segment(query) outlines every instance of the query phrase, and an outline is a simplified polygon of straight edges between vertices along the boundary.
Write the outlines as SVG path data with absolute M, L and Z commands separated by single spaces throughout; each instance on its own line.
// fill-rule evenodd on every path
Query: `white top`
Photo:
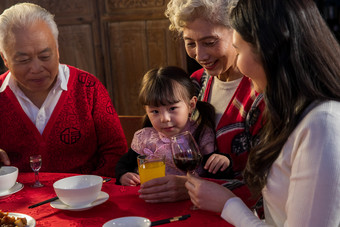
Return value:
M 283 226 L 292 227 L 296 226 L 321 227 L 336 227 L 340 226 L 340 102 L 328 101 L 316 107 L 310 111 L 291 134 L 284 146 L 277 160 L 274 162 L 269 174 L 266 187 L 262 190 L 265 206 L 265 210 L 266 224 L 253 215 L 252 213 L 241 200 L 237 198 L 233 198 L 227 201 L 221 215 L 226 220 L 237 227 L 242 226 Z
M 214 106 L 215 110 L 215 116 L 216 128 L 218 124 L 227 107 L 235 92 L 238 86 L 242 79 L 242 77 L 238 79 L 231 81 L 227 82 L 219 80 L 215 75 L 212 79 L 212 83 L 209 97 L 208 102 Z
M 59 64 L 59 68 L 56 83 L 50 91 L 43 104 L 40 109 L 32 103 L 30 99 L 26 96 L 18 86 L 16 81 L 12 76 L 10 71 L 0 89 L 0 92 L 3 92 L 8 85 L 15 95 L 21 106 L 24 111 L 31 120 L 35 125 L 40 133 L 42 134 L 45 127 L 63 91 L 63 90 L 67 91 L 67 85 L 69 77 L 69 68 L 65 65 Z

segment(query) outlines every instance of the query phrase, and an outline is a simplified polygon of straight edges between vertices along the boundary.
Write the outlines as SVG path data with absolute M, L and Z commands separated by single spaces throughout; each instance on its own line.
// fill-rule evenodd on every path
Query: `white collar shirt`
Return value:
M 63 91 L 67 91 L 67 86 L 70 74 L 69 69 L 66 65 L 59 64 L 59 68 L 56 82 L 50 91 L 40 109 L 35 105 L 32 102 L 22 91 L 18 86 L 16 81 L 12 76 L 10 72 L 9 73 L 4 81 L 4 82 L 0 88 L 0 92 L 3 92 L 8 85 L 15 95 L 21 106 L 24 111 L 31 120 L 41 134 L 42 134 L 52 114 L 55 107 L 58 102 L 61 95 Z

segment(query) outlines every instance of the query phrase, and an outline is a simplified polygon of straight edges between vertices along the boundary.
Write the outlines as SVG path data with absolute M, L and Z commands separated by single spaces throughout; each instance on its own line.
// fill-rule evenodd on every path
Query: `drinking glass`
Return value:
M 35 183 L 32 185 L 31 186 L 35 188 L 44 186 L 39 180 L 39 171 L 41 167 L 42 163 L 42 160 L 41 155 L 32 155 L 34 156 L 30 156 L 30 165 L 35 174 Z
M 185 131 L 185 132 L 178 134 L 175 136 L 171 138 L 172 155 L 174 163 L 178 169 L 189 172 L 191 174 L 196 175 L 195 170 L 199 165 L 201 163 L 202 157 L 197 144 L 192 135 L 189 131 Z M 191 210 L 195 210 L 199 209 L 194 205 L 190 207 Z
M 201 162 L 202 157 L 197 144 L 194 139 L 192 135 L 189 131 L 185 131 L 185 132 L 178 134 L 175 136 L 171 138 L 172 155 L 174 163 L 178 169 L 189 172 L 194 175 L 196 175 L 195 170 L 199 165 Z
M 165 156 L 163 155 L 149 155 L 151 156 L 143 155 L 139 155 L 137 158 L 139 174 L 140 176 L 140 183 L 142 184 L 150 180 L 155 178 L 164 177 L 165 175 Z

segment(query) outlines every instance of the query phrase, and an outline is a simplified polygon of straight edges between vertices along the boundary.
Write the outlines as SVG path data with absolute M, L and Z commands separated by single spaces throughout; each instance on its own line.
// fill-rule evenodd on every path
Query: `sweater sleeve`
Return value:
M 288 189 L 288 197 L 286 201 L 285 208 L 287 212 L 287 218 L 285 221 L 285 226 L 339 226 L 340 220 L 340 136 L 340 102 L 327 102 L 316 108 L 308 114 L 288 141 L 286 146 L 284 147 L 285 151 L 292 150 L 292 155 L 290 159 L 292 163 L 289 188 Z
M 250 227 L 248 226 L 257 227 L 261 227 L 270 226 L 265 223 L 256 217 L 251 211 L 243 202 L 240 198 L 236 197 L 233 197 L 228 200 L 225 204 L 224 208 L 221 214 L 221 217 L 230 223 L 237 227 Z
M 292 133 L 283 147 L 279 156 L 272 166 L 263 193 L 267 209 L 265 213 L 266 217 L 267 223 L 278 223 L 279 226 L 308 226 L 312 227 L 323 226 L 339 226 L 340 220 L 340 189 L 340 154 L 339 150 L 340 144 L 340 102 L 328 102 L 318 107 L 305 117 Z M 264 226 L 259 221 L 243 203 L 239 198 L 234 198 L 227 201 L 221 215 L 224 219 L 236 226 Z
M 127 153 L 124 154 L 119 160 L 116 166 L 116 184 L 121 184 L 120 181 L 121 176 L 128 172 L 132 172 L 137 173 L 137 159 L 138 153 L 137 153 L 133 150 L 130 148 Z
M 105 87 L 98 81 L 98 86 L 93 97 L 93 118 L 95 126 L 98 142 L 97 155 L 98 163 L 94 172 L 92 173 L 95 174 L 105 176 L 115 177 L 115 167 L 118 161 L 123 154 L 127 152 L 127 144 L 125 136 L 117 113 L 114 108 L 108 93 Z

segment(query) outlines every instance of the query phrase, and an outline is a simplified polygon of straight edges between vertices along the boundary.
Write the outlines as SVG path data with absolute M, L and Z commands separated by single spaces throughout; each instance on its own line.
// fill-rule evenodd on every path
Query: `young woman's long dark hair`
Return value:
M 149 70 L 144 76 L 141 85 L 139 96 L 140 101 L 143 106 L 148 105 L 156 106 L 169 105 L 179 102 L 181 98 L 187 104 L 197 93 L 197 89 L 187 73 L 181 68 L 174 66 L 169 66 L 165 67 L 162 67 Z M 206 126 L 215 130 L 215 111 L 213 106 L 206 102 L 197 101 L 196 108 L 199 112 L 198 125 L 193 135 L 197 143 Z M 145 117 L 143 127 L 152 127 L 151 123 L 146 114 Z
M 307 106 L 315 100 L 340 100 L 340 50 L 339 45 L 320 14 L 313 0 L 240 0 L 236 7 L 231 12 L 230 17 L 232 26 L 241 36 L 247 42 L 253 45 L 255 53 L 260 56 L 266 73 L 267 85 L 264 91 L 264 96 L 266 105 L 265 116 L 265 125 L 261 131 L 259 144 L 250 153 L 244 174 L 244 178 L 253 192 L 258 195 L 266 183 L 268 173 L 273 163 L 277 158 L 283 146 L 298 123 L 299 117 Z

